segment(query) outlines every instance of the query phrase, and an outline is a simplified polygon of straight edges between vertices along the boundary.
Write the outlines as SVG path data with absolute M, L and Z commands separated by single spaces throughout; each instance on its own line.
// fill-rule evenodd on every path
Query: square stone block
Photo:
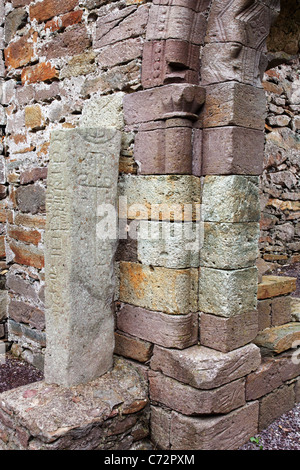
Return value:
M 211 313 L 223 317 L 230 317 L 241 314 L 247 311 L 251 311 L 256 310 L 257 304 L 257 268 L 254 267 L 236 270 L 223 270 L 201 267 L 199 281 L 199 310 L 206 313 Z
M 202 220 L 206 222 L 231 222 L 235 223 L 246 222 L 258 222 L 260 218 L 259 182 L 259 178 L 255 176 L 230 175 L 232 176 L 206 176 L 204 179 L 202 199 Z
M 200 344 L 223 352 L 228 352 L 243 346 L 254 340 L 257 335 L 258 329 L 258 318 L 257 311 L 253 311 L 238 315 L 230 318 L 224 318 L 214 315 L 202 313 L 200 315 Z
M 218 84 L 214 84 L 206 86 L 206 97 L 205 104 L 200 114 L 199 126 L 205 128 L 229 126 L 238 126 L 260 130 L 264 130 L 266 115 L 266 97 L 263 89 L 246 84 L 231 81 Z
M 203 129 L 203 152 L 202 175 L 227 175 L 225 174 L 261 175 L 263 168 L 264 136 L 263 131 L 232 126 L 226 127 Z
M 200 254 L 200 265 L 220 269 L 237 269 L 255 266 L 255 264 L 258 254 L 258 242 L 260 231 L 259 224 L 255 222 L 243 223 L 224 223 L 204 222 L 203 227 L 203 245 Z

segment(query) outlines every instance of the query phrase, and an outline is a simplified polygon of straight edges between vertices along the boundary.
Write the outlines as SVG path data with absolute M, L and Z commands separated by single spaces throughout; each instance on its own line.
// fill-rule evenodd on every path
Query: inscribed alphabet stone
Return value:
M 106 216 L 104 205 L 116 206 L 117 184 L 121 133 L 113 129 L 82 129 L 59 131 L 52 134 L 48 175 L 46 243 L 46 310 L 47 344 L 45 366 L 45 381 L 65 386 L 70 386 L 90 381 L 107 372 L 112 365 L 114 344 L 114 323 L 112 305 L 114 290 L 114 277 L 113 262 L 116 244 L 114 231 L 110 232 L 100 229 Z M 114 220 L 114 211 L 112 211 L 112 223 Z

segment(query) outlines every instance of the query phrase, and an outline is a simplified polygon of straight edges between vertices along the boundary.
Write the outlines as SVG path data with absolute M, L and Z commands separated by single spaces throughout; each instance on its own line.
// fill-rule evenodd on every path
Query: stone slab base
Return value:
M 0 394 L 0 450 L 90 450 L 131 449 L 148 436 L 149 411 L 146 382 L 138 370 L 125 360 L 120 358 L 115 359 L 114 368 L 102 377 L 87 384 L 66 388 L 55 385 L 39 382 L 24 386 Z

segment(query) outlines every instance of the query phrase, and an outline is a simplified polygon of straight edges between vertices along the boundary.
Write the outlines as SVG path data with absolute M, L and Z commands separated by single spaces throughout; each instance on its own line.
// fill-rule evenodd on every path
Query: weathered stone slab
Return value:
M 82 115 L 80 119 L 80 127 L 85 128 L 101 127 L 117 129 L 121 131 L 124 125 L 123 108 L 123 99 L 126 93 L 118 92 L 111 95 L 105 95 L 86 101 L 85 105 L 83 106 Z
M 152 354 L 153 346 L 151 343 L 129 335 L 126 335 L 119 331 L 115 331 L 115 354 L 144 363 L 150 360 Z
M 161 175 L 157 176 L 139 175 L 121 175 L 119 182 L 119 196 L 126 198 L 127 206 L 124 213 L 121 209 L 120 214 L 120 218 L 137 219 L 143 219 L 175 221 L 189 221 L 197 219 L 197 208 L 200 212 L 201 194 L 201 185 L 200 178 L 189 175 Z M 185 205 L 189 205 L 190 213 L 185 210 Z
M 236 450 L 253 436 L 257 434 L 258 426 L 258 420 L 259 404 L 257 401 L 248 404 L 223 416 L 202 418 L 188 417 L 175 412 L 172 415 L 170 441 L 172 450 Z
M 184 349 L 198 342 L 198 313 L 192 313 L 185 315 L 167 315 L 164 313 L 154 311 L 146 310 L 142 308 L 123 304 L 120 310 L 117 314 L 117 328 L 124 332 L 150 342 L 164 347 L 171 348 Z
M 199 267 L 200 261 L 200 250 L 202 246 L 203 234 L 203 224 L 200 222 L 182 222 L 152 221 L 141 221 L 139 225 L 140 229 L 137 244 L 137 259 L 144 265 L 158 266 L 177 269 L 195 267 Z
M 45 368 L 45 381 L 67 386 L 89 381 L 105 373 L 112 365 L 112 356 L 114 345 L 114 324 L 112 304 L 115 287 L 113 265 L 113 259 L 116 247 L 116 234 L 101 230 L 100 219 L 105 215 L 104 204 L 115 206 L 117 195 L 117 184 L 121 136 L 119 131 L 111 129 L 99 129 L 95 128 L 53 132 L 50 150 L 50 161 L 48 174 L 46 245 L 46 311 L 47 345 Z
M 243 347 L 227 353 L 223 353 L 206 347 L 197 345 L 180 351 L 173 349 L 168 349 L 157 346 L 154 347 L 154 353 L 151 360 L 151 369 L 157 371 L 161 372 L 165 375 L 196 388 L 206 390 L 218 387 L 245 376 L 258 368 L 261 362 L 261 357 L 259 348 L 252 343 Z
M 203 134 L 203 153 L 202 174 L 205 175 L 231 174 L 260 175 L 263 169 L 264 133 L 261 131 L 232 126 L 204 129 Z
M 202 200 L 202 217 L 205 222 L 231 222 L 235 223 L 244 222 L 258 222 L 260 218 L 260 209 L 259 194 L 258 177 L 254 176 L 232 175 L 230 176 L 206 176 L 204 182 Z
M 189 416 L 207 414 L 225 414 L 241 406 L 245 405 L 245 379 L 240 379 L 212 390 L 199 390 L 184 384 L 157 372 L 150 371 L 148 375 L 149 377 L 149 388 L 151 401 L 161 403 L 178 412 Z
M 108 450 L 106 448 L 129 449 L 135 441 L 147 437 L 148 431 L 148 422 L 146 384 L 143 378 L 135 368 L 123 359 L 115 359 L 114 369 L 101 377 L 87 384 L 79 385 L 68 390 L 63 387 L 43 382 L 38 382 L 11 390 L 1 394 L 1 403 L 0 420 L 1 430 L 0 435 L 7 438 L 0 441 L 5 450 Z
M 200 260 L 201 266 L 211 267 L 221 269 L 239 269 L 254 266 L 258 253 L 258 242 L 260 231 L 259 224 L 255 222 L 243 223 L 221 223 L 205 222 L 203 225 L 203 246 L 201 247 Z
M 253 86 L 236 82 L 224 82 L 226 83 L 215 84 L 206 86 L 206 98 L 204 107 L 200 115 L 199 126 L 203 125 L 204 128 L 230 126 L 238 126 L 260 130 L 264 130 L 266 114 L 266 98 L 264 90 Z
M 268 328 L 259 333 L 254 342 L 265 351 L 271 352 L 279 354 L 292 348 L 300 341 L 300 323 L 296 322 L 292 322 L 283 325 L 274 327 Z
M 135 5 L 131 5 L 126 8 L 120 9 L 115 9 L 106 15 L 102 15 L 96 22 L 96 31 L 94 45 L 93 43 L 94 48 L 100 48 L 105 46 L 111 44 L 134 37 L 139 37 L 145 33 L 148 20 L 149 10 L 149 5 L 141 5 L 138 9 Z
M 199 279 L 199 310 L 203 312 L 218 315 L 222 317 L 230 317 L 244 313 L 244 312 L 256 310 L 257 304 L 257 268 L 255 267 L 236 270 L 224 270 L 201 267 Z
M 262 87 L 261 82 L 267 63 L 265 56 L 262 51 L 248 47 L 236 42 L 227 42 L 219 43 L 205 44 L 201 60 L 202 65 L 201 82 L 202 85 L 207 85 L 229 81 L 235 81 L 259 87 Z
M 198 271 L 196 268 L 186 269 L 172 269 L 160 267 L 145 266 L 138 263 L 124 262 L 120 262 L 120 301 L 155 311 L 159 311 L 171 314 L 187 314 L 191 312 L 197 312 L 198 308 Z
M 230 318 L 223 318 L 215 315 L 211 315 L 203 313 L 200 314 L 200 344 L 204 346 L 212 348 L 225 353 L 241 347 L 251 342 L 257 336 L 258 328 L 258 324 L 257 311 L 253 311 L 242 314 L 240 314 Z
M 291 297 L 290 301 L 291 303 L 291 310 L 292 320 L 295 321 L 300 321 L 300 299 L 295 297 Z
M 266 276 L 263 276 L 262 282 L 258 286 L 258 299 L 263 299 L 275 297 L 283 295 L 289 294 L 296 290 L 296 278 L 289 277 L 285 276 L 275 276 L 270 275 Z

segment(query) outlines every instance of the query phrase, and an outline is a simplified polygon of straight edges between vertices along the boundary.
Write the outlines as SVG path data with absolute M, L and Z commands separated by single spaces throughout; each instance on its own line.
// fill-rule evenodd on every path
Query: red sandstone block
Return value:
M 54 58 L 62 57 L 67 55 L 72 56 L 83 52 L 91 45 L 91 40 L 87 32 L 85 25 L 77 24 L 72 27 L 64 32 L 54 37 L 53 39 L 42 46 L 39 52 L 40 55 L 45 56 L 47 60 Z
M 37 32 L 32 35 L 29 33 L 20 38 L 20 39 L 14 42 L 10 43 L 8 47 L 4 51 L 5 61 L 6 67 L 17 68 L 26 65 L 33 59 L 34 55 L 34 45 L 37 39 Z
M 300 375 L 300 365 L 294 357 L 294 351 L 289 351 L 278 356 L 264 359 L 261 365 L 258 369 L 247 376 L 246 381 L 246 400 L 248 401 L 263 397 L 282 385 L 286 381 L 291 380 Z
M 38 245 L 41 240 L 41 235 L 38 231 L 34 230 L 26 230 L 19 228 L 13 228 L 9 225 L 8 232 L 8 236 L 17 240 L 27 243 L 32 243 L 30 244 Z
M 225 353 L 241 347 L 251 342 L 257 336 L 258 330 L 258 318 L 257 311 L 247 312 L 247 313 L 234 316 L 230 318 L 225 318 L 204 313 L 200 313 L 200 343 L 204 346 L 212 348 Z
M 206 29 L 206 17 L 203 13 L 192 9 L 185 3 L 177 4 L 172 2 L 172 5 L 160 4 L 153 4 L 150 10 L 146 38 L 148 40 L 171 39 L 178 39 L 190 42 L 193 44 L 200 45 L 204 42 L 204 37 Z
M 42 62 L 33 66 L 27 67 L 22 70 L 21 77 L 22 84 L 34 83 L 44 81 L 50 80 L 58 77 L 58 72 L 49 62 L 47 63 Z
M 205 100 L 205 88 L 194 85 L 184 84 L 173 84 L 125 95 L 123 102 L 124 108 L 124 115 L 126 124 L 130 125 L 170 118 L 186 118 L 192 120 L 197 119 L 199 111 Z
M 160 312 L 152 311 L 130 305 L 123 304 L 120 310 L 117 314 L 117 328 L 126 333 L 165 347 L 183 349 L 197 343 L 198 337 L 198 313 L 193 313 L 186 315 L 173 315 L 165 314 Z
M 173 120 L 153 122 L 142 126 L 135 139 L 134 154 L 135 161 L 139 162 L 139 168 L 138 172 L 141 174 L 192 174 L 192 131 L 191 122 L 187 120 L 173 119 Z
M 184 41 L 170 39 L 165 41 L 149 41 L 145 42 L 143 52 L 142 75 L 142 83 L 144 88 L 148 88 L 174 82 L 179 82 L 199 84 L 200 54 L 200 47 Z
M 139 37 L 145 34 L 146 27 L 148 21 L 149 5 L 142 5 L 137 8 L 133 5 L 119 10 L 116 9 L 106 15 L 101 16 L 96 23 L 96 31 L 94 44 L 94 48 L 99 48 L 134 37 Z
M 206 87 L 206 101 L 200 116 L 199 125 L 205 128 L 229 126 L 237 126 L 260 130 L 264 130 L 266 113 L 266 98 L 264 90 L 253 86 L 234 82 L 227 82 L 214 85 L 210 85 Z
M 11 300 L 8 307 L 9 317 L 10 318 L 19 323 L 25 323 L 39 330 L 43 330 L 45 327 L 45 315 L 43 311 L 31 305 L 21 301 Z
M 35 267 L 38 269 L 42 269 L 44 266 L 44 255 L 38 250 L 36 248 L 29 245 L 24 245 L 23 243 L 19 243 L 12 241 L 9 244 L 10 248 L 13 252 L 15 256 L 14 259 L 15 263 L 21 264 L 23 265 Z
M 201 418 L 185 416 L 176 412 L 172 412 L 170 427 L 170 443 L 172 450 L 235 450 L 248 441 L 249 438 L 257 434 L 258 426 L 259 403 L 256 401 L 245 405 L 227 414 L 214 417 L 207 417 Z
M 258 332 L 260 332 L 266 328 L 269 328 L 271 325 L 271 303 L 270 299 L 266 299 L 264 300 L 258 300 L 257 306 L 258 314 Z
M 157 402 L 162 404 L 185 415 L 189 416 L 207 414 L 225 414 L 241 406 L 245 405 L 245 382 L 243 378 L 212 390 L 201 390 L 185 385 L 180 382 L 156 372 L 150 370 L 148 375 L 149 377 L 149 387 L 151 402 Z
M 245 376 L 258 368 L 261 362 L 260 350 L 254 344 L 250 344 L 243 347 L 227 353 L 223 353 L 203 346 L 193 346 L 180 351 L 173 349 L 168 349 L 157 346 L 154 347 L 154 352 L 151 361 L 151 369 L 161 372 L 165 375 L 196 388 L 207 390 L 215 388 Z
M 63 15 L 59 18 L 48 21 L 45 25 L 45 30 L 49 29 L 49 30 L 53 32 L 58 30 L 62 28 L 65 28 L 74 24 L 80 23 L 82 18 L 83 12 L 83 10 L 75 10 L 77 11 L 72 11 Z
M 295 395 L 294 384 L 289 385 L 285 384 L 284 385 L 275 390 L 269 394 L 263 397 L 260 401 L 259 426 L 259 432 L 266 428 L 279 417 L 293 408 L 295 404 Z
M 263 131 L 252 129 L 248 129 L 240 127 L 227 126 L 225 127 L 206 129 L 203 130 L 203 152 L 202 175 L 209 175 L 243 174 L 248 175 L 260 175 L 263 170 L 263 161 L 264 143 L 265 139 Z
M 280 296 L 282 297 L 277 297 L 271 300 L 271 326 L 279 326 L 292 321 L 291 306 L 291 300 L 290 296 Z
M 20 176 L 20 183 L 23 184 L 33 183 L 39 180 L 43 180 L 47 178 L 47 168 L 45 167 L 35 167 L 37 168 L 32 168 L 28 170 L 23 171 Z
M 147 362 L 151 358 L 153 347 L 151 343 L 147 342 L 135 337 L 123 334 L 122 332 L 116 331 L 115 334 L 115 349 L 114 353 L 143 363 Z
M 34 3 L 30 7 L 29 12 L 31 21 L 35 19 L 40 22 L 47 20 L 53 17 L 73 10 L 78 3 L 78 0 L 42 0 L 44 1 Z

